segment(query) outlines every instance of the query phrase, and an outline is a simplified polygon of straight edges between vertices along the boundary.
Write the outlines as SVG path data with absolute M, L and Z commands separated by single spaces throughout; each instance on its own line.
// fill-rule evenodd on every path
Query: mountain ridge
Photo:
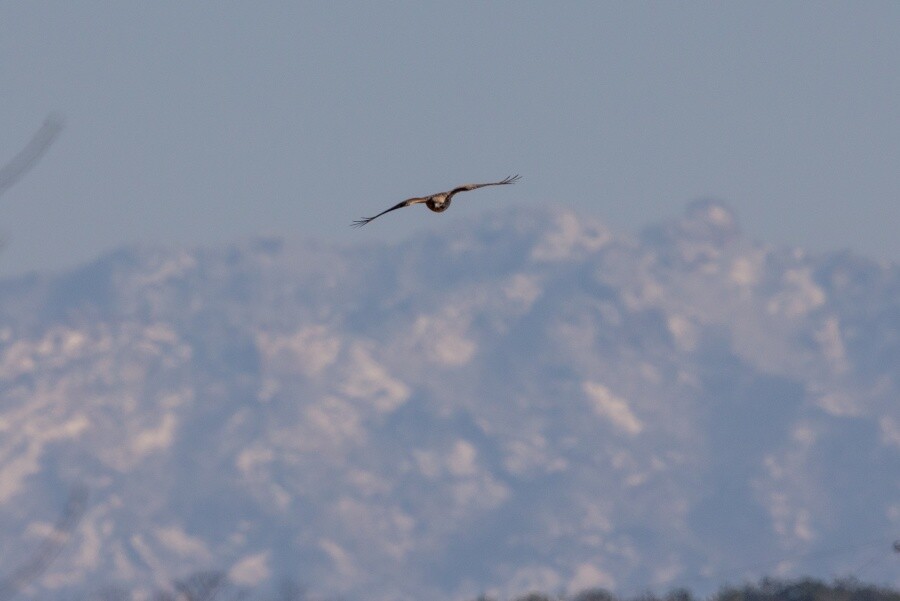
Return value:
M 194 569 L 226 568 L 238 584 L 256 585 L 289 573 L 323 594 L 378 599 L 450 599 L 560 588 L 670 586 L 715 573 L 746 577 L 774 553 L 789 560 L 771 569 L 780 574 L 852 571 L 865 562 L 862 551 L 819 562 L 806 557 L 881 533 L 890 541 L 900 529 L 900 452 L 900 269 L 843 252 L 814 255 L 761 245 L 742 236 L 734 213 L 720 201 L 691 202 L 683 215 L 626 236 L 568 210 L 529 209 L 462 221 L 388 245 L 341 246 L 263 237 L 211 249 L 120 249 L 76 270 L 0 281 L 0 533 L 0 570 L 14 564 L 16 543 L 39 540 L 45 524 L 70 482 L 85 482 L 92 500 L 67 549 L 29 592 L 42 598 L 119 582 L 146 592 Z M 897 578 L 888 563 L 865 567 L 878 578 Z

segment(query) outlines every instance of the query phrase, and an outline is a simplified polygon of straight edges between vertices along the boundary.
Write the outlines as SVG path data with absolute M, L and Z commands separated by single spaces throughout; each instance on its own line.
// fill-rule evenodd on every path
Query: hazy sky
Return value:
M 265 233 L 340 241 L 395 239 L 451 219 L 522 204 L 561 204 L 603 219 L 612 227 L 631 230 L 681 212 L 686 201 L 711 195 L 736 208 L 744 229 L 755 239 L 816 249 L 849 248 L 879 258 L 900 260 L 900 2 L 597 3 L 503 2 L 119 2 L 15 0 L 0 2 L 0 166 L 12 158 L 53 110 L 66 116 L 66 129 L 40 164 L 0 199 L 0 275 L 74 265 L 126 242 L 202 245 Z M 407 197 L 439 191 L 463 182 L 498 179 L 516 172 L 524 178 L 514 189 L 478 191 L 439 216 L 419 207 L 396 212 L 358 231 L 347 227 L 352 220 L 375 213 Z

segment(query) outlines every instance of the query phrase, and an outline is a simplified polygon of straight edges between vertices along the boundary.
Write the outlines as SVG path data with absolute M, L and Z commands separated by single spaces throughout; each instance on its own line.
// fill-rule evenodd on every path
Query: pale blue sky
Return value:
M 595 3 L 491 2 L 113 2 L 15 0 L 0 3 L 0 165 L 15 155 L 52 110 L 64 114 L 68 126 L 41 164 L 0 199 L 0 232 L 7 245 L 0 255 L 0 274 L 71 266 L 127 242 L 205 245 L 265 233 L 340 241 L 394 239 L 453 219 L 521 204 L 561 204 L 603 219 L 612 227 L 631 230 L 681 212 L 686 201 L 711 195 L 734 206 L 748 235 L 770 243 L 798 245 L 816 250 L 848 247 L 876 258 L 900 259 L 900 2 Z M 393 213 L 357 231 L 347 225 L 408 197 L 439 191 L 463 182 L 498 179 L 516 172 L 524 178 L 513 190 L 479 191 L 440 216 L 419 207 Z

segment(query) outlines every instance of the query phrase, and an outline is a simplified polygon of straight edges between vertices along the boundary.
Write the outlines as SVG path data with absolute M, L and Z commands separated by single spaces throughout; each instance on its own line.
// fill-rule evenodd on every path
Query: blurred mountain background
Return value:
M 603 587 L 624 594 L 684 586 L 701 591 L 765 575 L 852 576 L 900 586 L 900 571 L 889 547 L 900 528 L 900 266 L 842 252 L 815 253 L 760 244 L 743 236 L 732 210 L 720 201 L 703 200 L 633 236 L 613 231 L 594 218 L 563 209 L 503 211 L 467 220 L 439 219 L 434 229 L 394 243 L 327 244 L 270 237 L 205 248 L 125 247 L 71 271 L 33 273 L 0 281 L 0 573 L 8 573 L 45 538 L 73 485 L 90 490 L 83 516 L 55 563 L 22 593 L 37 599 L 71 598 L 109 585 L 150 592 L 197 570 L 224 569 L 235 585 L 257 587 L 289 577 L 319 594 L 366 600 L 449 599 Z

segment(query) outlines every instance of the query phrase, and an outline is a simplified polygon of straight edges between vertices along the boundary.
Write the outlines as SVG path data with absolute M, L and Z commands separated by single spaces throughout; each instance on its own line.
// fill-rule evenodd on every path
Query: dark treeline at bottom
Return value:
M 687 589 L 676 589 L 662 595 L 647 593 L 634 596 L 621 597 L 602 589 L 592 589 L 569 595 L 534 592 L 507 599 L 483 595 L 469 601 L 900 601 L 900 590 L 864 583 L 854 579 L 837 580 L 831 583 L 813 579 L 781 580 L 765 578 L 758 583 L 739 586 L 728 586 L 709 596 L 696 596 Z M 286 581 L 274 590 L 263 591 L 237 587 L 231 584 L 223 572 L 200 572 L 174 583 L 169 591 L 159 591 L 149 598 L 153 601 L 338 601 L 349 601 L 345 598 L 329 597 L 310 593 L 304 588 Z M 125 588 L 111 587 L 81 598 L 82 601 L 132 601 L 132 595 Z
M 757 584 L 746 584 L 739 587 L 728 586 L 709 596 L 698 597 L 686 589 L 675 589 L 661 596 L 649 593 L 628 597 L 621 597 L 602 589 L 591 589 L 572 595 L 550 595 L 536 592 L 517 597 L 513 601 L 900 601 L 900 590 L 863 583 L 853 579 L 837 580 L 830 584 L 822 581 L 813 579 L 781 580 L 765 578 Z M 489 596 L 481 596 L 477 601 L 503 601 Z

